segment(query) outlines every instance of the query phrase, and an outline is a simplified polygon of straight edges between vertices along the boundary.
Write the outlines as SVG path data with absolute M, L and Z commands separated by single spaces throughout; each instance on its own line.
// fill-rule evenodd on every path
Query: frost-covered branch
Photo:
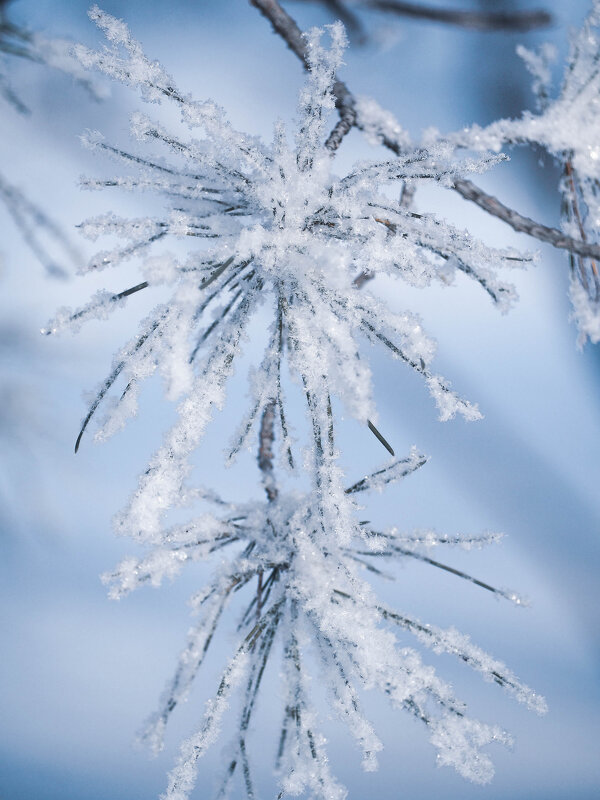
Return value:
M 52 251 L 55 245 L 63 257 L 76 265 L 80 260 L 80 255 L 69 239 L 58 225 L 39 207 L 15 186 L 7 182 L 0 173 L 0 197 L 4 202 L 9 213 L 27 245 L 48 274 L 53 277 L 64 278 L 68 273 L 57 261 Z M 50 246 L 45 242 L 46 237 L 50 242 Z
M 396 639 L 398 629 L 440 652 L 449 652 L 537 711 L 544 703 L 503 666 L 460 635 L 434 628 L 380 604 L 363 574 L 384 575 L 379 564 L 414 559 L 463 579 L 470 590 L 482 589 L 518 603 L 519 597 L 430 556 L 429 547 L 456 545 L 465 549 L 497 541 L 498 535 L 455 536 L 419 531 L 403 536 L 394 531 L 377 532 L 360 520 L 357 497 L 407 479 L 427 462 L 416 449 L 399 459 L 378 428 L 366 342 L 379 348 L 424 383 L 438 408 L 440 420 L 481 418 L 477 406 L 459 396 L 433 368 L 435 344 L 414 312 L 394 310 L 366 284 L 366 277 L 385 275 L 415 287 L 451 284 L 458 273 L 475 282 L 502 312 L 516 297 L 502 273 L 531 259 L 512 249 L 494 249 L 431 213 L 412 211 L 410 200 L 415 185 L 450 187 L 492 167 L 502 158 L 486 153 L 473 156 L 442 139 L 425 147 L 412 145 L 394 122 L 364 100 L 356 101 L 337 77 L 346 41 L 340 23 L 327 29 L 301 34 L 276 2 L 254 0 L 305 63 L 308 76 L 298 101 L 298 122 L 292 135 L 279 123 L 270 144 L 235 129 L 214 101 L 193 99 L 157 62 L 149 58 L 124 23 L 94 7 L 89 13 L 107 37 L 102 49 L 76 48 L 81 62 L 137 90 L 145 102 L 167 104 L 181 120 L 166 126 L 138 112 L 132 116 L 133 152 L 109 144 L 95 131 L 84 136 L 84 143 L 128 172 L 103 181 L 84 179 L 85 188 L 151 192 L 160 200 L 152 216 L 126 219 L 107 213 L 81 223 L 81 233 L 92 240 L 110 236 L 111 248 L 93 256 L 86 271 L 117 270 L 129 259 L 140 260 L 142 276 L 131 288 L 99 292 L 78 309 L 60 309 L 46 333 L 73 330 L 135 302 L 139 292 L 160 294 L 160 302 L 118 353 L 88 407 L 75 447 L 102 408 L 105 413 L 96 438 L 112 436 L 136 410 L 141 383 L 158 371 L 163 378 L 168 399 L 179 402 L 177 418 L 139 480 L 138 487 L 115 523 L 117 531 L 133 537 L 144 553 L 126 559 L 105 577 L 112 598 L 176 577 L 189 564 L 213 558 L 213 576 L 191 600 L 198 617 L 156 711 L 141 735 L 155 750 L 161 747 L 166 722 L 189 690 L 230 609 L 236 613 L 238 639 L 199 728 L 184 744 L 165 797 L 182 800 L 194 789 L 199 760 L 218 737 L 226 713 L 238 714 L 220 797 L 238 774 L 249 798 L 256 797 L 252 769 L 252 723 L 273 654 L 283 653 L 283 717 L 278 754 L 281 796 L 309 791 L 323 800 L 346 796 L 330 770 L 310 678 L 317 663 L 332 706 L 353 735 L 367 770 L 374 769 L 381 745 L 359 702 L 360 687 L 375 688 L 422 723 L 442 763 L 477 782 L 489 781 L 494 768 L 482 747 L 510 740 L 500 728 L 470 718 L 464 704 L 413 648 Z M 249 372 L 249 404 L 227 449 L 227 464 L 258 440 L 258 466 L 265 495 L 248 503 L 230 502 L 195 484 L 193 462 L 213 413 L 224 406 L 228 381 L 260 310 L 265 323 L 265 348 Z M 348 485 L 338 463 L 337 403 L 377 437 L 395 459 Z M 359 120 L 364 130 L 385 130 L 401 144 L 394 158 L 357 163 L 341 176 L 333 172 L 334 156 L 347 130 Z M 288 400 L 288 373 L 303 399 L 308 432 L 300 457 Z M 345 104 L 350 115 L 331 131 L 331 116 Z M 179 244 L 179 257 L 167 250 L 171 241 Z
M 375 533 L 352 521 L 352 502 L 340 486 L 330 485 L 328 496 L 315 503 L 314 497 L 284 494 L 253 504 L 224 503 L 221 519 L 208 514 L 189 525 L 168 529 L 141 561 L 126 559 L 114 573 L 105 577 L 117 597 L 145 583 L 157 585 L 199 558 L 209 558 L 218 547 L 221 563 L 214 580 L 192 599 L 192 607 L 200 614 L 157 708 L 141 735 L 155 750 L 161 749 L 165 727 L 172 712 L 187 695 L 222 621 L 224 610 L 238 593 L 242 599 L 238 628 L 243 640 L 223 674 L 213 702 L 209 702 L 201 729 L 185 743 L 165 797 L 186 798 L 194 785 L 198 759 L 215 740 L 225 708 L 236 689 L 242 696 L 243 704 L 223 781 L 222 792 L 239 769 L 248 797 L 253 797 L 249 743 L 249 726 L 276 637 L 283 643 L 284 719 L 278 750 L 282 792 L 311 788 L 318 798 L 344 797 L 343 790 L 327 769 L 315 782 L 314 766 L 326 764 L 326 755 L 309 745 L 321 740 L 319 715 L 310 700 L 308 663 L 317 657 L 334 710 L 356 740 L 366 770 L 375 770 L 381 744 L 359 703 L 357 689 L 365 682 L 388 695 L 393 705 L 407 710 L 425 722 L 442 762 L 452 764 L 465 776 L 482 783 L 491 777 L 491 762 L 478 749 L 485 742 L 509 740 L 499 729 L 471 720 L 448 686 L 403 642 L 396 643 L 393 628 L 399 626 L 435 652 L 451 654 L 540 714 L 545 710 L 544 701 L 502 664 L 455 630 L 442 630 L 380 604 L 359 574 L 363 561 L 350 556 L 349 547 L 353 539 L 366 557 L 415 554 L 420 546 L 451 545 L 469 548 L 498 541 L 491 533 L 478 537 L 444 537 L 428 531 L 407 537 Z M 416 467 L 423 459 L 413 451 L 410 456 L 378 474 L 361 488 L 372 489 L 407 476 L 409 463 Z M 262 460 L 265 436 L 261 434 L 260 445 Z M 413 550 L 396 547 L 394 543 L 402 542 Z M 453 729 L 452 737 L 441 733 Z
M 552 97 L 550 65 L 554 57 L 553 50 L 546 45 L 535 52 L 519 47 L 519 52 L 533 77 L 533 87 L 537 97 L 538 113 L 525 112 L 517 119 L 498 120 L 484 128 L 476 125 L 447 137 L 455 147 L 481 151 L 498 151 L 507 145 L 520 146 L 534 145 L 542 148 L 559 163 L 562 173 L 560 189 L 562 197 L 562 233 L 536 225 L 533 234 L 539 239 L 568 250 L 571 273 L 570 293 L 582 345 L 588 338 L 595 343 L 600 341 L 600 282 L 597 263 L 600 256 L 598 240 L 600 165 L 598 96 L 600 92 L 600 1 L 593 0 L 592 8 L 581 30 L 573 37 L 561 87 L 556 96 Z M 456 185 L 459 192 L 517 228 L 531 233 L 531 220 L 521 219 L 493 198 L 487 198 L 468 185 Z

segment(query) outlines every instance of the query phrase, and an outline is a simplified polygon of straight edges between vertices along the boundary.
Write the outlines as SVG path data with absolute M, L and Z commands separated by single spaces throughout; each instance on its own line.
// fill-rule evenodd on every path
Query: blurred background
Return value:
M 458 392 L 479 403 L 484 421 L 439 423 L 423 384 L 401 365 L 372 350 L 380 429 L 401 455 L 413 444 L 432 458 L 425 468 L 371 502 L 368 518 L 404 529 L 432 527 L 449 534 L 503 531 L 503 544 L 482 551 L 439 553 L 441 559 L 490 583 L 516 590 L 532 600 L 529 608 L 516 608 L 446 573 L 410 560 L 379 588 L 387 601 L 427 622 L 461 629 L 548 698 L 549 715 L 538 719 L 459 663 L 427 652 L 423 657 L 454 683 L 475 717 L 502 725 L 515 735 L 515 748 L 491 752 L 498 771 L 490 786 L 473 786 L 447 769 L 438 769 L 424 730 L 409 716 L 390 712 L 380 697 L 365 696 L 365 706 L 386 744 L 378 774 L 362 774 L 347 734 L 326 718 L 332 767 L 355 799 L 375 796 L 474 800 L 594 798 L 600 789 L 599 659 L 600 469 L 600 350 L 578 351 L 567 298 L 567 257 L 509 229 L 451 193 L 427 190 L 416 195 L 416 209 L 435 210 L 490 243 L 540 252 L 539 265 L 513 277 L 521 300 L 511 313 L 501 317 L 481 290 L 461 278 L 450 288 L 419 291 L 377 278 L 368 288 L 385 294 L 393 308 L 417 310 L 439 345 L 436 370 L 450 379 Z M 109 371 L 114 350 L 136 333 L 138 322 L 162 296 L 143 292 L 107 322 L 92 322 L 77 337 L 42 337 L 39 332 L 60 305 L 80 306 L 99 287 L 119 291 L 140 281 L 134 261 L 117 273 L 76 277 L 76 264 L 62 261 L 67 277 L 51 276 L 32 254 L 5 205 L 0 204 L 0 534 L 1 538 L 0 795 L 1 800 L 134 800 L 158 797 L 183 737 L 194 731 L 234 641 L 232 627 L 220 637 L 189 701 L 173 718 L 164 751 L 156 760 L 131 745 L 169 676 L 190 623 L 186 601 L 210 570 L 203 565 L 158 590 L 145 589 L 118 603 L 109 601 L 98 577 L 136 547 L 112 534 L 111 517 L 123 506 L 175 413 L 155 379 L 145 388 L 140 415 L 126 430 L 102 446 L 87 438 L 76 457 L 72 447 L 87 406 L 81 394 L 93 390 Z M 358 10 L 363 30 L 353 33 L 342 76 L 356 94 L 372 95 L 416 137 L 429 125 L 448 131 L 534 108 L 529 76 L 514 50 L 550 41 L 558 48 L 558 82 L 571 28 L 581 25 L 588 0 L 429 0 L 429 6 L 512 11 L 543 7 L 554 16 L 551 27 L 527 32 L 488 32 Z M 0 108 L 0 174 L 60 224 L 85 262 L 95 249 L 76 234 L 79 221 L 107 210 L 138 217 L 150 213 L 145 197 L 80 191 L 78 177 L 118 173 L 119 169 L 80 147 L 79 137 L 86 129 L 99 130 L 113 143 L 128 147 L 129 114 L 142 105 L 132 93 L 113 85 L 110 97 L 99 102 L 68 76 L 27 60 L 5 57 L 3 69 L 28 115 L 3 102 Z M 103 9 L 126 20 L 150 57 L 160 60 L 183 90 L 220 103 L 235 126 L 270 140 L 276 119 L 293 122 L 301 67 L 261 16 L 244 1 L 105 0 Z M 250 341 L 231 385 L 229 405 L 211 426 L 198 459 L 199 478 L 233 500 L 262 495 L 253 453 L 245 454 L 231 471 L 222 468 L 222 453 L 246 397 L 245 367 L 257 357 L 258 345 Z M 559 224 L 558 169 L 538 153 L 514 151 L 509 163 L 482 177 L 480 184 L 522 213 L 551 225 Z M 84 0 L 16 0 L 5 8 L 13 21 L 31 30 L 96 46 L 102 37 L 87 18 Z M 277 665 L 262 699 L 253 752 L 261 797 L 276 796 L 270 776 L 279 722 Z M 369 432 L 347 420 L 339 425 L 342 462 L 350 483 L 381 465 L 387 455 Z M 333 21 L 332 3 L 287 2 L 302 28 Z M 354 131 L 342 145 L 336 169 L 340 174 L 357 159 L 382 157 Z M 195 797 L 211 797 L 227 736 L 205 758 Z

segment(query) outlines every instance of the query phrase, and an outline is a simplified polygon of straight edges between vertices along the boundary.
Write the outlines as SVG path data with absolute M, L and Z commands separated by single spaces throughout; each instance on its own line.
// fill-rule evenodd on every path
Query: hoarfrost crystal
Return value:
M 249 798 L 255 796 L 247 749 L 251 718 L 274 641 L 280 642 L 284 661 L 283 718 L 278 757 L 282 795 L 308 791 L 319 798 L 343 798 L 346 792 L 331 773 L 307 676 L 314 661 L 320 664 L 334 707 L 353 735 L 367 770 L 375 769 L 381 744 L 360 706 L 359 687 L 376 688 L 427 726 L 441 764 L 453 765 L 466 778 L 485 783 L 493 770 L 483 745 L 510 740 L 502 730 L 467 717 L 465 707 L 413 648 L 398 645 L 393 628 L 409 633 L 437 652 L 451 653 L 536 711 L 544 711 L 544 701 L 462 634 L 432 627 L 379 603 L 360 571 L 378 573 L 381 560 L 415 558 L 445 570 L 449 567 L 429 557 L 431 547 L 454 545 L 470 548 L 498 540 L 496 535 L 453 537 L 431 531 L 376 531 L 358 519 L 355 496 L 405 478 L 427 461 L 415 450 L 345 488 L 335 448 L 332 396 L 340 399 L 350 414 L 376 431 L 369 365 L 361 350 L 363 340 L 378 345 L 423 377 L 444 421 L 458 414 L 472 421 L 480 416 L 477 407 L 455 394 L 446 380 L 430 370 L 435 348 L 416 314 L 392 312 L 375 294 L 360 288 L 371 276 L 386 274 L 423 288 L 435 280 L 447 285 L 458 270 L 477 281 L 501 310 L 506 310 L 516 294 L 496 273 L 527 259 L 512 250 L 494 250 L 438 218 L 390 199 L 389 185 L 402 189 L 428 181 L 450 187 L 457 176 L 482 171 L 498 161 L 496 155 L 456 159 L 453 145 L 440 140 L 426 148 L 405 143 L 404 153 L 391 161 L 358 163 L 344 178 L 334 175 L 332 152 L 324 144 L 334 103 L 333 88 L 346 40 L 340 23 L 329 28 L 330 48 L 322 46 L 323 30 L 307 34 L 309 74 L 301 95 L 293 145 L 282 123 L 277 125 L 271 146 L 233 129 L 222 110 L 211 101 L 198 102 L 181 92 L 159 64 L 147 58 L 124 24 L 94 7 L 89 14 L 105 32 L 110 45 L 99 51 L 77 48 L 80 61 L 138 89 L 148 102 L 167 102 L 179 109 L 186 134 L 175 133 L 138 112 L 132 119 L 132 132 L 141 145 L 158 148 L 161 154 L 128 153 L 90 132 L 84 142 L 132 171 L 128 176 L 84 181 L 86 188 L 116 187 L 131 191 L 152 191 L 165 200 L 165 212 L 157 218 L 122 219 L 110 214 L 85 221 L 81 229 L 91 240 L 102 235 L 121 236 L 125 246 L 97 254 L 88 270 L 116 267 L 133 256 L 145 256 L 144 281 L 117 294 L 102 292 L 79 310 L 62 309 L 48 327 L 50 333 L 108 315 L 138 292 L 159 284 L 172 287 L 172 296 L 144 320 L 137 336 L 122 349 L 90 408 L 79 437 L 119 379 L 125 388 L 108 412 L 101 438 L 118 429 L 135 410 L 140 382 L 159 369 L 171 399 L 181 398 L 176 422 L 141 478 L 138 489 L 115 524 L 148 548 L 144 557 L 127 559 L 106 579 L 115 598 L 145 584 L 158 585 L 191 563 L 218 554 L 214 578 L 192 601 L 199 619 L 143 738 L 158 750 L 169 715 L 187 693 L 213 639 L 223 613 L 238 592 L 250 594 L 239 624 L 240 639 L 198 731 L 183 746 L 165 797 L 185 798 L 194 787 L 198 760 L 216 738 L 235 690 L 240 689 L 241 708 L 220 795 L 224 796 L 236 772 L 240 772 Z M 267 500 L 243 504 L 223 500 L 213 492 L 190 485 L 191 461 L 213 412 L 225 402 L 225 384 L 258 307 L 272 309 L 268 345 L 251 378 L 251 404 L 229 451 L 231 461 L 259 426 L 259 459 Z M 312 436 L 304 457 L 311 483 L 305 492 L 283 490 L 275 480 L 272 444 L 277 434 L 289 467 L 299 474 L 282 387 L 282 362 L 285 358 L 304 395 Z M 392 118 L 367 99 L 359 105 L 372 136 L 382 127 L 402 133 Z M 185 259 L 154 253 L 153 245 L 170 237 L 195 243 Z M 184 523 L 170 524 L 166 517 L 173 508 L 196 503 L 213 509 Z M 452 569 L 453 574 L 517 602 L 519 598 Z
M 539 113 L 525 112 L 519 119 L 499 120 L 484 128 L 475 126 L 448 139 L 453 143 L 479 150 L 499 151 L 504 145 L 538 145 L 557 160 L 562 170 L 562 223 L 565 233 L 583 242 L 596 241 L 600 224 L 599 190 L 600 186 L 600 74 L 598 67 L 600 56 L 600 0 L 594 0 L 591 10 L 581 30 L 573 37 L 561 88 L 556 98 L 551 98 L 549 62 L 555 57 L 552 48 L 544 45 L 537 53 L 519 47 L 519 52 L 534 77 L 533 87 L 538 99 Z M 570 252 L 570 296 L 579 333 L 578 343 L 581 347 L 588 339 L 594 344 L 600 342 L 600 278 L 597 260 Z

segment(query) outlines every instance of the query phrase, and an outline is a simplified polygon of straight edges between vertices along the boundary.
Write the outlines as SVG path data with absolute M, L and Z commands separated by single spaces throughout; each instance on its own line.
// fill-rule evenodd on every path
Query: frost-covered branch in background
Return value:
M 0 53 L 3 57 L 0 67 L 0 94 L 21 112 L 28 112 L 28 108 L 11 86 L 5 65 L 12 57 L 23 59 L 61 71 L 73 78 L 90 92 L 95 97 L 100 98 L 105 96 L 104 91 L 85 71 L 72 53 L 73 43 L 63 39 L 49 38 L 15 23 L 9 18 L 8 11 L 10 0 L 0 0 Z
M 571 271 L 570 294 L 582 345 L 588 338 L 594 343 L 600 342 L 600 293 L 598 228 L 600 224 L 600 146 L 599 142 L 600 122 L 600 1 L 594 0 L 591 11 L 580 32 L 573 38 L 560 91 L 552 100 L 550 65 L 554 57 L 552 49 L 546 46 L 535 52 L 520 47 L 519 51 L 534 79 L 534 88 L 538 101 L 538 114 L 527 112 L 517 119 L 499 120 L 484 128 L 474 126 L 451 137 L 450 141 L 458 146 L 480 151 L 499 151 L 506 145 L 534 145 L 542 148 L 560 163 L 563 175 L 561 185 L 564 235 L 588 245 L 582 248 L 570 248 L 569 260 Z
M 0 197 L 4 202 L 9 213 L 22 235 L 23 239 L 49 276 L 63 278 L 68 274 L 64 267 L 58 262 L 53 253 L 54 247 L 48 246 L 46 240 L 52 242 L 58 249 L 61 254 L 73 264 L 77 264 L 80 260 L 79 254 L 69 239 L 56 222 L 47 215 L 43 209 L 35 204 L 21 191 L 17 187 L 6 182 L 0 173 Z
M 22 59 L 61 71 L 73 78 L 95 97 L 100 98 L 104 94 L 95 81 L 91 80 L 72 53 L 72 43 L 65 40 L 46 37 L 16 24 L 8 16 L 8 0 L 0 0 L 0 96 L 22 114 L 29 114 L 29 109 L 11 83 L 8 68 L 13 58 Z M 0 197 L 29 248 L 50 275 L 63 278 L 67 273 L 60 260 L 74 265 L 80 263 L 81 259 L 68 237 L 59 226 L 47 213 L 0 173 Z
M 430 556 L 432 547 L 471 547 L 497 541 L 495 534 L 460 537 L 428 531 L 374 530 L 358 516 L 360 493 L 380 490 L 418 470 L 427 460 L 415 450 L 347 486 L 337 462 L 335 403 L 339 403 L 392 450 L 373 423 L 377 421 L 365 343 L 378 347 L 418 375 L 432 396 L 442 421 L 459 414 L 469 421 L 480 418 L 477 406 L 460 397 L 432 368 L 435 347 L 416 314 L 395 312 L 364 286 L 365 276 L 386 275 L 417 287 L 449 284 L 461 273 L 475 281 L 502 312 L 516 299 L 503 271 L 531 260 L 513 249 L 496 250 L 426 211 L 415 213 L 406 199 L 416 185 L 431 184 L 452 190 L 457 180 L 485 171 L 502 159 L 492 154 L 457 157 L 455 146 L 444 141 L 414 146 L 397 123 L 369 100 L 356 101 L 337 79 L 346 39 L 341 24 L 329 27 L 330 49 L 322 46 L 323 31 L 314 30 L 289 42 L 308 67 L 293 137 L 278 123 L 271 145 L 234 129 L 215 102 L 194 100 L 135 42 L 125 24 L 94 7 L 90 14 L 105 33 L 109 44 L 98 51 L 77 47 L 80 62 L 140 91 L 145 102 L 169 104 L 180 112 L 181 125 L 168 127 L 138 112 L 130 125 L 138 146 L 130 153 L 90 131 L 84 143 L 118 165 L 114 178 L 84 181 L 85 188 L 150 192 L 161 198 L 164 210 L 153 217 L 126 219 L 107 214 L 85 221 L 80 228 L 87 238 L 109 237 L 111 244 L 88 263 L 87 271 L 96 272 L 141 257 L 143 280 L 133 286 L 100 292 L 79 309 L 62 309 L 45 331 L 75 330 L 93 318 L 105 318 L 142 292 L 162 292 L 163 299 L 117 355 L 84 420 L 76 446 L 101 408 L 105 415 L 96 438 L 108 438 L 135 413 L 141 383 L 157 371 L 164 377 L 168 399 L 179 400 L 178 419 L 145 471 L 127 508 L 118 516 L 115 527 L 147 549 L 143 557 L 126 559 L 107 579 L 114 597 L 177 575 L 186 564 L 217 556 L 214 579 L 192 599 L 200 617 L 143 738 L 159 749 L 168 717 L 188 692 L 229 605 L 241 603 L 237 644 L 198 731 L 184 744 L 165 797 L 187 798 L 195 783 L 198 760 L 218 736 L 223 717 L 237 692 L 242 704 L 220 795 L 224 796 L 233 777 L 239 773 L 249 798 L 254 796 L 248 731 L 275 642 L 284 655 L 283 720 L 277 756 L 282 796 L 307 791 L 324 800 L 346 796 L 331 773 L 308 675 L 318 664 L 338 715 L 348 726 L 362 754 L 365 769 L 374 769 L 381 744 L 361 709 L 359 689 L 376 688 L 425 725 L 440 761 L 475 781 L 489 781 L 493 766 L 481 747 L 510 738 L 497 727 L 472 719 L 452 691 L 405 641 L 409 635 L 435 651 L 451 653 L 536 711 L 544 711 L 544 702 L 505 667 L 455 631 L 443 631 L 379 603 L 362 574 L 382 575 L 381 565 L 397 559 L 418 560 L 519 605 L 520 598 Z M 250 375 L 250 405 L 228 447 L 228 463 L 259 439 L 259 464 L 267 499 L 243 504 L 227 501 L 192 481 L 192 460 L 215 409 L 223 407 L 227 382 L 258 309 L 268 320 L 264 353 Z M 334 155 L 359 117 L 362 129 L 380 134 L 383 123 L 403 147 L 391 160 L 359 162 L 343 177 L 334 173 Z M 284 378 L 288 371 L 303 396 L 311 435 L 302 455 L 297 452 Z M 332 113 L 341 96 L 348 101 L 349 114 L 333 127 Z M 160 249 L 170 242 L 187 244 L 185 258 Z M 189 508 L 188 522 L 172 521 L 173 510 Z M 276 465 L 291 471 L 284 484 L 276 479 Z M 302 474 L 308 474 L 308 488 L 295 489 Z

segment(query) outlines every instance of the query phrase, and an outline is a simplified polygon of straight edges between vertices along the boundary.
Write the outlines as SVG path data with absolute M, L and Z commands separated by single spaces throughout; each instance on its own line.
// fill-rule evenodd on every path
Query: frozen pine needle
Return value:
M 109 376 L 100 384 L 81 427 L 75 449 L 100 408 L 106 413 L 96 438 L 108 438 L 135 412 L 141 383 L 158 370 L 163 377 L 168 398 L 179 402 L 178 418 L 144 472 L 127 507 L 116 519 L 117 531 L 131 536 L 146 550 L 141 557 L 128 558 L 104 578 L 116 599 L 143 585 L 158 586 L 198 560 L 213 559 L 213 578 L 191 599 L 197 617 L 175 671 L 141 737 L 157 751 L 171 715 L 186 698 L 230 606 L 238 606 L 238 639 L 198 729 L 183 745 L 164 798 L 187 799 L 196 784 L 199 760 L 220 735 L 226 714 L 238 714 L 218 796 L 223 798 L 237 778 L 250 798 L 257 797 L 252 766 L 252 724 L 274 653 L 282 657 L 281 730 L 276 754 L 281 796 L 305 794 L 327 800 L 347 795 L 330 768 L 311 678 L 318 668 L 334 709 L 353 737 L 366 770 L 375 770 L 382 744 L 362 707 L 362 688 L 376 689 L 421 723 L 443 764 L 482 784 L 494 774 L 486 745 L 511 741 L 497 726 L 477 721 L 409 641 L 452 655 L 532 709 L 543 712 L 544 702 L 501 663 L 454 630 L 436 628 L 381 604 L 363 573 L 384 574 L 378 565 L 409 558 L 446 571 L 477 587 L 518 602 L 516 596 L 431 557 L 431 548 L 451 545 L 466 549 L 496 542 L 499 535 L 451 536 L 426 530 L 404 535 L 375 531 L 360 519 L 357 498 L 414 475 L 428 460 L 415 449 L 400 459 L 378 427 L 365 343 L 376 346 L 416 374 L 433 398 L 441 420 L 481 418 L 477 406 L 459 396 L 431 367 L 436 346 L 412 311 L 395 312 L 372 290 L 379 274 L 419 287 L 450 284 L 459 272 L 476 282 L 503 312 L 517 296 L 500 271 L 528 261 L 514 250 L 496 250 L 432 214 L 411 210 L 413 188 L 429 183 L 452 189 L 458 179 L 487 170 L 501 159 L 494 155 L 459 156 L 447 139 L 414 146 L 389 116 L 364 98 L 356 109 L 364 129 L 376 138 L 383 128 L 403 138 L 396 157 L 356 164 L 344 177 L 334 174 L 335 155 L 349 120 L 333 127 L 336 81 L 346 43 L 342 25 L 328 27 L 329 47 L 323 45 L 324 31 L 312 29 L 303 41 L 308 71 L 293 135 L 278 123 L 271 145 L 232 128 L 223 110 L 210 100 L 194 101 L 132 37 L 126 25 L 95 7 L 90 12 L 109 42 L 98 51 L 77 47 L 80 62 L 140 91 L 144 101 L 169 104 L 180 112 L 181 125 L 170 128 L 138 112 L 132 116 L 132 131 L 137 143 L 131 153 L 107 143 L 98 132 L 87 132 L 83 142 L 126 172 L 105 180 L 84 179 L 85 188 L 153 192 L 164 204 L 157 216 L 126 219 L 107 213 L 84 222 L 80 229 L 87 238 L 112 237 L 111 247 L 93 256 L 88 271 L 114 270 L 130 259 L 141 260 L 141 280 L 96 295 L 80 309 L 61 309 L 47 329 L 53 333 L 105 317 L 160 285 L 166 298 L 142 322 L 138 332 L 116 355 Z M 228 381 L 258 308 L 269 312 L 266 348 L 251 373 L 249 407 L 228 447 L 228 463 L 258 439 L 264 498 L 249 503 L 230 502 L 192 484 L 192 460 L 215 410 L 223 408 Z M 348 485 L 337 462 L 335 406 L 338 401 L 395 459 Z M 282 377 L 284 366 L 301 389 L 311 433 L 302 458 L 296 451 Z M 293 471 L 289 484 L 306 469 L 309 487 L 297 492 L 277 480 L 280 459 Z M 171 510 L 200 503 L 212 509 L 175 525 L 168 522 Z M 176 257 L 161 248 L 171 241 L 185 244 L 187 255 Z

